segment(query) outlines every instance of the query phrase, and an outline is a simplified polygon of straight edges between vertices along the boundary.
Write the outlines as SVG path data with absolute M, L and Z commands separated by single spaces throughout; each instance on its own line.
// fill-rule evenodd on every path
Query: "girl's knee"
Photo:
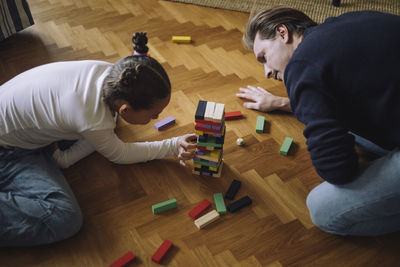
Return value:
M 60 241 L 68 238 L 73 236 L 78 233 L 82 226 L 83 222 L 83 217 L 81 211 L 79 207 L 75 207 L 74 209 L 66 210 L 55 210 L 50 216 L 46 218 L 45 222 L 49 229 L 50 234 L 50 238 L 49 243 Z

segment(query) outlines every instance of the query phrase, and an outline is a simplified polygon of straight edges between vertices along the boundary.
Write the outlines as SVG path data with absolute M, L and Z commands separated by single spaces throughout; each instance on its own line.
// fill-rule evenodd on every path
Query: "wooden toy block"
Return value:
M 206 200 L 204 200 L 196 206 L 189 212 L 189 216 L 193 219 L 197 219 L 201 214 L 202 213 L 211 206 L 211 202 L 205 199 Z
M 208 151 L 204 149 L 202 149 L 196 148 L 195 153 L 197 155 L 205 155 L 210 151 Z M 203 147 L 201 148 L 206 148 L 204 147 Z
M 197 171 L 202 172 L 207 172 L 211 174 L 217 173 L 218 171 L 218 167 L 212 167 L 202 166 L 199 168 L 193 168 Z
M 204 152 L 202 153 L 207 155 L 208 155 L 212 152 L 210 151 L 214 151 L 212 155 L 215 157 L 218 157 L 215 155 L 219 154 L 219 151 L 223 148 L 219 149 L 215 149 L 217 148 L 213 146 L 206 146 L 198 145 L 196 151 Z M 204 142 L 200 140 L 198 140 L 197 144 L 200 143 L 209 143 L 221 145 L 224 143 L 222 142 L 216 142 L 218 141 L 214 138 L 216 137 L 212 137 L 211 139 L 210 137 L 210 141 L 206 141 Z M 197 153 L 200 154 L 202 154 L 201 153 Z
M 199 130 L 195 130 L 195 133 L 198 135 L 204 135 L 204 132 Z
M 223 164 L 223 160 L 222 159 L 218 168 L 218 172 L 217 173 L 213 173 L 212 176 L 216 178 L 219 178 L 221 176 Z
M 233 213 L 234 212 L 235 212 L 246 206 L 250 205 L 252 202 L 252 200 L 247 196 L 244 197 L 228 205 L 228 210 Z
M 200 229 L 201 229 L 215 221 L 219 219 L 220 217 L 219 213 L 215 210 L 212 210 L 212 211 L 206 214 L 194 221 L 194 224 Z
M 196 122 L 195 125 L 202 128 L 208 129 L 212 129 L 212 125 L 205 123 L 200 123 Z
M 126 254 L 111 264 L 110 263 L 110 267 L 121 267 L 125 265 L 129 262 L 133 260 L 136 256 L 131 252 L 127 252 Z
M 203 142 L 207 142 L 208 140 L 208 136 L 207 135 L 203 135 L 198 137 L 198 141 Z
M 208 124 L 212 126 L 221 126 L 222 122 L 214 122 L 205 120 L 201 120 L 196 118 L 195 121 L 196 122 L 206 124 Z
M 286 137 L 280 149 L 280 154 L 287 156 L 290 149 L 291 145 L 293 141 L 293 138 L 287 137 Z
M 256 132 L 259 133 L 263 133 L 264 131 L 265 121 L 265 117 L 263 116 L 258 116 L 257 119 L 256 128 Z
M 243 117 L 243 113 L 242 115 L 241 111 L 235 111 L 231 112 L 226 112 L 225 115 L 225 120 L 231 120 L 238 119 Z
M 152 256 L 152 260 L 157 263 L 161 263 L 160 262 L 165 255 L 172 246 L 174 244 L 171 241 L 167 240 L 166 239 Z
M 177 200 L 174 198 L 157 204 L 152 205 L 152 210 L 153 214 L 158 214 L 166 211 L 177 207 Z
M 222 150 L 214 150 L 210 152 L 209 153 L 210 157 L 215 159 L 219 159 L 220 158 L 222 154 Z
M 196 153 L 196 157 L 202 159 L 208 160 L 209 161 L 218 162 L 221 157 L 222 154 L 221 153 L 222 150 L 220 149 L 212 151 L 209 152 L 204 155 L 200 155 Z
M 220 103 L 217 103 L 214 110 L 213 117 L 212 121 L 216 122 L 220 122 L 223 121 L 224 117 L 225 109 L 225 105 Z
M 198 135 L 210 135 L 216 137 L 223 137 L 225 134 L 226 128 L 224 124 L 224 127 L 222 131 L 223 132 L 218 133 L 206 131 L 199 130 L 195 130 L 195 133 Z
M 201 168 L 201 165 L 199 164 L 194 163 L 193 166 L 195 168 Z
M 214 200 L 216 207 L 217 212 L 221 215 L 226 214 L 227 211 L 226 208 L 224 200 L 222 193 L 215 193 L 214 196 Z
M 196 123 L 195 126 L 195 130 L 202 131 L 205 133 L 211 133 L 220 134 L 221 132 L 220 128 L 219 130 L 218 130 L 210 128 L 205 128 L 200 126 L 203 126 Z
M 207 150 L 202 150 L 196 149 L 195 155 L 199 158 L 214 161 L 218 161 L 222 154 L 222 147 L 221 149 Z
M 193 159 L 195 164 L 199 164 L 203 166 L 212 167 L 218 167 L 218 163 L 200 159 L 201 158 L 194 157 Z
M 221 125 L 217 126 L 211 125 L 211 129 L 220 130 L 222 129 L 223 122 L 222 121 Z
M 226 198 L 230 200 L 233 200 L 241 185 L 241 181 L 237 180 L 233 180 L 228 190 L 225 195 L 225 199 Z
M 195 119 L 198 120 L 204 120 L 204 116 L 207 104 L 207 101 L 199 100 L 195 115 Z
M 218 144 L 214 142 L 199 142 L 197 143 L 199 147 L 200 146 L 211 147 L 217 148 L 221 148 L 223 146 L 222 144 Z
M 154 126 L 157 130 L 161 131 L 160 130 L 164 129 L 169 126 L 175 123 L 175 118 L 171 116 L 168 117 L 154 124 Z
M 195 125 L 196 126 L 200 128 L 203 128 L 209 130 L 217 130 L 218 132 L 222 132 L 221 131 L 223 127 L 223 123 L 221 123 L 217 126 L 218 125 L 212 125 L 206 122 L 207 123 L 196 122 Z
M 191 43 L 191 37 L 189 36 L 172 36 L 172 42 L 177 43 Z
M 210 171 L 215 173 L 218 172 L 218 165 L 217 167 L 205 166 L 204 166 L 200 164 L 194 163 L 193 165 L 194 169 L 198 171 L 202 171 L 205 170 Z
M 217 172 L 218 171 L 218 167 L 208 167 L 210 171 Z
M 208 121 L 212 121 L 215 107 L 216 103 L 214 102 L 207 102 L 206 110 L 205 111 L 204 120 Z

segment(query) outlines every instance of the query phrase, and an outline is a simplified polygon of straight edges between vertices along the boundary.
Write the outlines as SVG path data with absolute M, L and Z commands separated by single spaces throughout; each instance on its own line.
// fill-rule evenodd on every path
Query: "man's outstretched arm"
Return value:
M 290 104 L 289 98 L 285 97 L 280 97 L 272 94 L 266 90 L 260 87 L 249 86 L 246 88 L 240 88 L 241 93 L 236 94 L 237 97 L 252 101 L 253 102 L 246 102 L 243 104 L 245 108 L 253 109 L 265 112 L 276 110 L 280 110 L 288 112 L 292 112 Z

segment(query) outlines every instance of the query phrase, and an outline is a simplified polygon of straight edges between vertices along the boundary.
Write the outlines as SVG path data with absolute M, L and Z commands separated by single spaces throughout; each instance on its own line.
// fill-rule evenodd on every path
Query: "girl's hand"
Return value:
M 180 164 L 184 166 L 187 166 L 185 162 L 186 160 L 190 160 L 193 159 L 197 145 L 197 143 L 195 142 L 198 136 L 196 134 L 192 133 L 191 134 L 187 134 L 179 137 L 177 142 L 179 154 L 178 155 L 178 159 L 180 160 Z

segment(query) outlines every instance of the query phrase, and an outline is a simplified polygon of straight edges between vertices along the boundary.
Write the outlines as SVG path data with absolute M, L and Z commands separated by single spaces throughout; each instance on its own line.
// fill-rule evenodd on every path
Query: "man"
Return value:
M 240 88 L 241 92 L 236 96 L 253 101 L 244 103 L 245 107 L 266 112 L 274 110 L 293 111 L 295 117 L 305 124 L 304 134 L 312 162 L 318 173 L 325 181 L 311 191 L 307 199 L 307 203 L 313 222 L 324 231 L 341 235 L 375 236 L 400 230 L 400 48 L 400 16 L 370 11 L 352 12 L 328 19 L 323 23 L 318 25 L 302 12 L 290 8 L 276 7 L 271 9 L 262 10 L 250 18 L 243 40 L 246 47 L 252 50 L 260 63 L 264 65 L 266 77 L 284 81 L 287 90 L 288 98 L 275 96 L 259 87 Z M 381 156 L 365 166 L 358 166 L 358 158 L 354 148 L 356 144 Z

